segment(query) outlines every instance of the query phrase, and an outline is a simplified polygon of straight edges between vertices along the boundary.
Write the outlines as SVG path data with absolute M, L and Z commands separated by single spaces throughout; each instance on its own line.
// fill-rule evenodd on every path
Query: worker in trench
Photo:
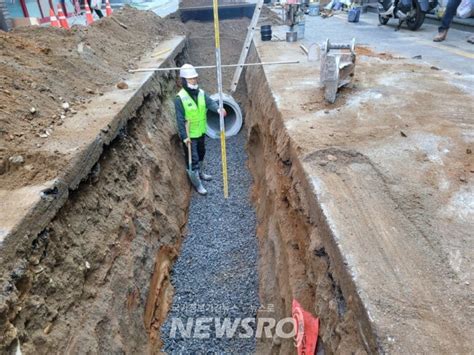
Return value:
M 188 162 L 188 145 L 191 145 L 192 167 L 192 173 L 194 176 L 191 180 L 197 192 L 202 195 L 208 194 L 201 181 L 209 181 L 213 178 L 204 172 L 205 142 L 205 138 L 207 127 L 207 109 L 219 114 L 219 108 L 218 103 L 211 99 L 198 85 L 198 73 L 192 65 L 188 64 L 184 64 L 180 69 L 181 88 L 175 99 L 175 106 L 176 116 L 179 134 L 184 144 L 185 155 Z M 223 115 L 226 116 L 227 112 L 223 108 Z

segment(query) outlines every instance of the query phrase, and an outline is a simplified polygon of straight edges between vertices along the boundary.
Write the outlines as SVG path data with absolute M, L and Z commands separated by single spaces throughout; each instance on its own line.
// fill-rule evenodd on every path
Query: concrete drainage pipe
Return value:
M 240 108 L 236 101 L 231 96 L 227 94 L 223 94 L 223 105 L 227 112 L 227 117 L 224 118 L 225 123 L 225 127 L 226 137 L 234 136 L 239 132 L 242 126 L 243 122 L 242 113 Z M 213 139 L 217 139 L 220 137 L 220 133 L 219 114 L 215 113 L 211 111 L 208 111 L 207 124 L 207 136 Z M 218 101 L 219 97 L 218 93 L 211 96 L 212 100 Z

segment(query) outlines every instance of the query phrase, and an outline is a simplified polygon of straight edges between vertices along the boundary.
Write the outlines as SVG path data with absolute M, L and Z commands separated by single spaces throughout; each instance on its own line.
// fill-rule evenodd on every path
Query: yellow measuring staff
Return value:
M 216 60 L 217 74 L 217 78 L 219 98 L 219 108 L 220 128 L 221 150 L 222 169 L 223 179 L 224 197 L 228 199 L 228 180 L 227 171 L 226 148 L 225 126 L 224 122 L 223 109 L 222 84 L 221 58 L 220 47 L 220 38 L 219 25 L 218 4 L 218 0 L 213 0 L 214 19 L 215 41 Z

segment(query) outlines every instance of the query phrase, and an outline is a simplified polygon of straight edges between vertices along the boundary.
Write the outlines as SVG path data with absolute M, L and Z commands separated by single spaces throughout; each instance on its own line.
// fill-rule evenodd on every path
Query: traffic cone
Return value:
M 60 3 L 59 2 L 57 6 L 58 8 L 58 16 L 59 22 L 61 27 L 66 29 L 70 29 L 68 22 L 65 16 L 64 15 L 63 10 Z
M 50 23 L 52 27 L 60 28 L 61 27 L 59 23 L 58 19 L 57 19 L 53 9 L 51 7 L 50 9 Z
M 91 25 L 94 21 L 93 16 L 92 14 L 87 0 L 84 1 L 86 13 L 86 20 L 87 24 Z
M 106 15 L 108 16 L 112 15 L 112 11 L 113 12 L 111 7 L 110 2 L 109 0 L 106 0 Z

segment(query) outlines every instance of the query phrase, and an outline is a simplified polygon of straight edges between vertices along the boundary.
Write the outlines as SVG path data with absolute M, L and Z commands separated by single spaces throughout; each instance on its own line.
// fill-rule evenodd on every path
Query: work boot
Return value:
M 202 195 L 206 195 L 207 193 L 207 191 L 202 184 L 201 180 L 199 176 L 200 175 L 196 170 L 195 174 L 196 178 L 196 183 L 195 187 L 197 192 Z
M 441 42 L 445 40 L 447 36 L 448 30 L 443 30 L 439 32 L 438 33 L 434 38 L 433 41 L 436 42 Z
M 200 179 L 205 180 L 203 181 L 208 181 L 212 180 L 212 176 L 204 173 L 204 163 L 202 162 L 199 163 L 200 168 L 199 173 Z

